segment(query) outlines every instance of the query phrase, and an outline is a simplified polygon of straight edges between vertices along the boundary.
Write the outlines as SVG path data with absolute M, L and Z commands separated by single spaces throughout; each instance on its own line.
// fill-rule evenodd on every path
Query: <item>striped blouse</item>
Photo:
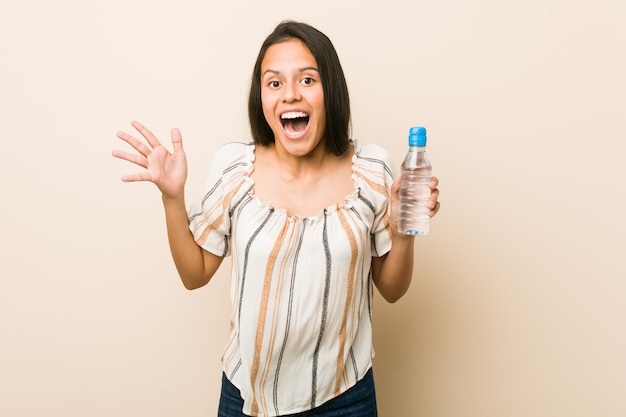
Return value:
M 255 144 L 230 143 L 223 146 L 216 155 L 207 179 L 203 198 L 189 209 L 190 228 L 196 241 L 203 249 L 220 256 L 232 255 L 231 280 L 231 331 L 222 359 L 224 374 L 242 393 L 245 413 L 254 416 L 272 416 L 302 412 L 318 406 L 344 392 L 362 378 L 371 366 L 373 357 L 371 312 L 373 291 L 370 270 L 372 256 L 383 256 L 391 247 L 388 218 L 390 186 L 394 179 L 393 165 L 389 153 L 380 146 L 351 141 L 355 151 L 352 161 L 353 192 L 340 204 L 328 207 L 315 216 L 297 217 L 280 208 L 273 207 L 255 196 L 250 175 L 254 168 Z

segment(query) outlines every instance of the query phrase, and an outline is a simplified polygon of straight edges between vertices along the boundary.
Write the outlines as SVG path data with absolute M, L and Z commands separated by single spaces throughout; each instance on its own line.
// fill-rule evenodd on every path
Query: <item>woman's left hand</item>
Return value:
M 399 201 L 399 194 L 401 179 L 401 177 L 397 177 L 391 187 L 391 212 L 390 225 L 393 231 L 397 230 L 397 225 Z M 439 182 L 437 177 L 432 177 L 432 178 L 429 184 L 431 191 L 430 199 L 428 203 L 430 210 L 429 214 L 431 218 L 437 214 L 440 208 L 440 204 L 438 200 L 439 195 L 438 182 Z

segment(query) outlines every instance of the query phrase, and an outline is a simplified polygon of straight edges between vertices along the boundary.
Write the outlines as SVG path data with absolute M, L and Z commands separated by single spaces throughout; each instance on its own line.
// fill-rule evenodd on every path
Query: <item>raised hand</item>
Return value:
M 125 182 L 146 181 L 153 182 L 166 198 L 175 198 L 183 196 L 185 183 L 187 178 L 187 163 L 182 144 L 182 136 L 177 128 L 171 130 L 171 140 L 173 148 L 173 153 L 164 147 L 152 132 L 135 120 L 132 125 L 145 139 L 147 144 L 125 132 L 118 132 L 117 137 L 130 145 L 138 153 L 132 153 L 116 150 L 111 153 L 114 157 L 128 161 L 141 167 L 146 170 L 137 173 L 123 176 L 121 180 Z

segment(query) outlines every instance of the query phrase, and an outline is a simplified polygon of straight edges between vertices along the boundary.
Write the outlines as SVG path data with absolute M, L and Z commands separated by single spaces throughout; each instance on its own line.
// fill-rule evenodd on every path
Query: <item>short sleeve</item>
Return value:
M 375 256 L 382 256 L 391 250 L 390 216 L 391 206 L 390 202 L 391 192 L 391 186 L 395 178 L 395 174 L 393 162 L 390 154 L 383 148 L 379 148 L 381 161 L 381 176 L 383 179 L 383 185 L 386 191 L 385 198 L 381 199 L 376 212 L 372 229 L 372 254 Z
M 364 201 L 373 213 L 373 218 L 371 222 L 370 234 L 372 251 L 372 255 L 378 257 L 385 255 L 391 249 L 390 218 L 390 208 L 391 186 L 395 178 L 394 164 L 389 152 L 379 145 L 356 142 L 355 171 L 359 184 L 360 192 L 360 199 Z
M 245 181 L 252 166 L 253 145 L 241 143 L 230 143 L 220 148 L 213 159 L 205 184 L 203 194 L 201 199 L 192 204 L 188 212 L 189 220 L 189 227 L 197 244 L 204 249 L 218 256 L 230 256 L 230 233 L 231 227 L 229 214 L 231 202 Z

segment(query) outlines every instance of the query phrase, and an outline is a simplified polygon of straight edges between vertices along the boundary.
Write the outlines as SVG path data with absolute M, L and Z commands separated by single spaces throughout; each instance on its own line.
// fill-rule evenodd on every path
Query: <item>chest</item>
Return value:
M 251 176 L 254 182 L 253 191 L 257 198 L 275 208 L 284 210 L 292 215 L 304 217 L 314 216 L 329 207 L 345 204 L 346 198 L 355 192 L 355 186 L 352 176 L 351 164 L 346 164 L 333 169 L 298 177 L 288 177 L 281 175 L 274 170 L 261 167 L 255 169 Z

